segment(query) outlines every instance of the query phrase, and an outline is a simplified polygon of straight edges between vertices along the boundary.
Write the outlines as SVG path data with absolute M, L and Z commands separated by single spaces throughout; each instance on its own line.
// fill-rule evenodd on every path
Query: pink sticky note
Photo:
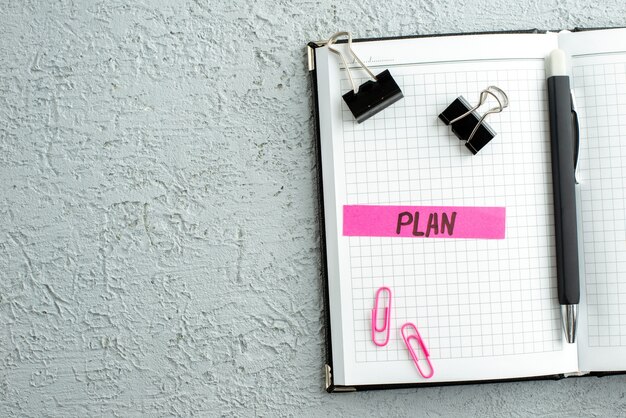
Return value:
M 344 205 L 343 210 L 343 236 L 395 237 L 416 238 L 464 238 L 487 239 L 505 239 L 505 207 L 422 206 L 388 206 L 366 205 Z

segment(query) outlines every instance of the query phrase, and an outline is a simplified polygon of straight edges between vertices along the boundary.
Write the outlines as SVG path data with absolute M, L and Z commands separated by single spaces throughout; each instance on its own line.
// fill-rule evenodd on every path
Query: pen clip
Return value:
M 573 90 L 570 91 L 571 101 L 571 108 L 573 129 L 574 139 L 574 171 L 575 183 L 579 185 L 578 174 L 578 166 L 580 151 L 580 138 L 579 125 L 578 114 L 576 110 L 576 103 L 574 94 Z

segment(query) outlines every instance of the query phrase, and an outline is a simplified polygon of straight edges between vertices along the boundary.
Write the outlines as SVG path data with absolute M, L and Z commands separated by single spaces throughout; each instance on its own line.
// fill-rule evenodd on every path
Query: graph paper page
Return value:
M 556 36 L 549 35 L 506 35 L 423 39 L 355 44 L 353 49 L 370 63 L 374 73 L 389 69 L 406 97 L 362 124 L 357 124 L 340 97 L 351 85 L 336 56 L 320 51 L 318 61 L 328 65 L 331 128 L 326 144 L 322 133 L 322 153 L 333 159 L 333 173 L 324 172 L 325 204 L 334 206 L 326 212 L 327 237 L 336 248 L 337 259 L 328 261 L 334 360 L 341 359 L 344 368 L 335 368 L 336 384 L 425 383 L 416 371 L 398 329 L 406 322 L 415 322 L 429 349 L 436 374 L 428 382 L 498 379 L 565 373 L 577 370 L 576 346 L 564 344 L 556 295 L 554 225 L 544 57 L 556 46 Z M 401 205 L 506 206 L 506 238 L 502 240 L 351 237 L 341 236 L 343 205 Z M 481 90 L 494 84 L 507 92 L 511 105 L 502 113 L 487 119 L 498 135 L 474 157 L 436 116 L 461 94 L 471 103 L 477 101 Z M 392 333 L 387 347 L 377 347 L 371 341 L 371 315 L 376 289 L 387 285 L 393 290 Z M 355 70 L 358 85 L 366 80 L 361 71 Z M 327 183 L 332 181 L 333 193 L 327 193 Z M 408 57 L 406 51 L 419 51 Z
M 568 33 L 561 36 L 562 47 L 572 55 L 572 81 L 579 117 L 581 142 L 579 168 L 579 239 L 581 243 L 581 295 L 579 331 L 580 370 L 593 371 L 626 370 L 626 364 L 626 30 L 604 30 L 579 33 Z

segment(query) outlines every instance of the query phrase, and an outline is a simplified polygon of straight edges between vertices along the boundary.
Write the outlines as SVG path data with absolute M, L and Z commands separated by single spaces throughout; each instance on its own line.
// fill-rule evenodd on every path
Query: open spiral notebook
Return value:
M 341 98 L 351 85 L 338 57 L 321 44 L 309 44 L 318 123 L 321 166 L 324 276 L 327 283 L 329 358 L 326 366 L 328 391 L 461 382 L 550 377 L 626 370 L 626 83 L 626 28 L 575 32 L 481 34 L 355 41 L 352 48 L 375 73 L 388 68 L 404 94 L 403 99 L 359 125 Z M 581 146 L 577 189 L 582 301 L 577 345 L 565 343 L 556 291 L 556 268 L 550 144 L 544 58 L 556 47 L 571 55 L 572 82 L 580 123 Z M 504 239 L 442 239 L 353 236 L 344 235 L 344 209 L 349 205 L 505 207 L 506 229 Z M 478 155 L 471 155 L 436 117 L 459 94 L 473 101 L 487 85 L 496 85 L 508 93 L 510 108 L 487 121 L 498 134 Z M 376 290 L 382 286 L 393 288 L 392 332 L 385 348 L 374 345 L 371 336 L 371 314 Z M 435 373 L 431 379 L 424 379 L 417 374 L 398 328 L 407 321 L 415 323 L 428 346 Z M 357 85 L 367 80 L 364 72 L 354 65 Z

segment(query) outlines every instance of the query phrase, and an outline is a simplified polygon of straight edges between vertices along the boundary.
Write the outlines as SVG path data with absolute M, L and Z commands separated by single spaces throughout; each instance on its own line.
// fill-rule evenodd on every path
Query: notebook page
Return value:
M 581 143 L 578 175 L 580 184 L 578 192 L 579 234 L 581 261 L 581 298 L 579 332 L 579 343 L 580 369 L 588 371 L 612 371 L 626 370 L 626 191 L 626 35 L 625 29 L 562 34 L 560 42 L 562 47 L 572 55 L 572 83 L 579 116 Z
M 362 124 L 356 124 L 340 96 L 351 88 L 347 76 L 335 55 L 319 50 L 318 64 L 328 65 L 330 113 L 332 119 L 332 156 L 334 163 L 332 178 L 325 173 L 323 183 L 334 182 L 334 217 L 326 216 L 327 232 L 332 229 L 338 254 L 337 265 L 329 267 L 334 362 L 340 357 L 344 367 L 335 364 L 335 383 L 344 385 L 425 382 L 418 376 L 398 330 L 407 320 L 416 324 L 429 349 L 436 373 L 428 382 L 515 378 L 577 371 L 576 346 L 564 344 L 556 295 L 553 211 L 544 56 L 557 45 L 555 35 L 492 35 L 361 43 L 353 45 L 356 52 L 370 62 L 374 73 L 389 69 L 406 97 Z M 342 205 L 365 205 L 506 206 L 506 240 L 342 237 Z M 487 120 L 499 135 L 474 157 L 436 116 L 460 94 L 475 103 L 481 90 L 493 83 L 509 93 L 510 109 Z M 371 340 L 371 313 L 377 288 L 388 285 L 393 291 L 392 332 L 388 346 L 376 347 Z M 359 84 L 366 81 L 361 71 L 354 71 Z

